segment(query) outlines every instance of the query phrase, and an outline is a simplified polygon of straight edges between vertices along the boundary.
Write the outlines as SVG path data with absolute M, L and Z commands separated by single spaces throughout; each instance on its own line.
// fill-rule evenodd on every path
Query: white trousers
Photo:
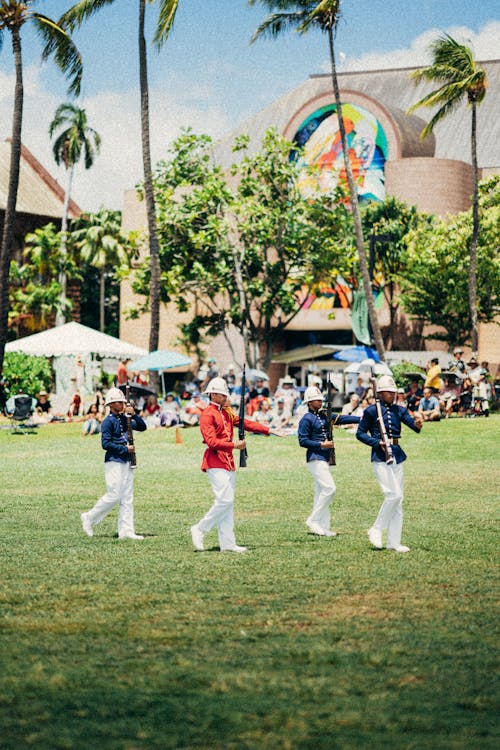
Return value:
M 307 462 L 307 466 L 314 480 L 314 496 L 312 512 L 307 520 L 307 524 L 316 524 L 326 530 L 330 530 L 330 505 L 336 491 L 336 486 L 330 471 L 330 467 L 326 461 L 318 460 L 312 460 Z
M 229 549 L 235 546 L 234 521 L 233 515 L 235 488 L 235 472 L 222 469 L 216 468 L 207 470 L 207 474 L 214 494 L 214 502 L 211 508 L 197 525 L 203 533 L 209 532 L 212 528 L 217 527 L 218 531 L 219 546 L 221 550 Z
M 118 524 L 118 537 L 134 533 L 133 485 L 134 479 L 134 474 L 129 462 L 125 463 L 110 461 L 105 463 L 105 479 L 107 491 L 87 514 L 93 526 L 103 520 L 114 507 L 119 503 Z
M 403 511 L 402 507 L 404 490 L 404 480 L 403 463 L 388 465 L 384 462 L 373 461 L 372 466 L 384 496 L 384 500 L 377 517 L 372 527 L 381 532 L 387 530 L 387 537 L 386 546 L 395 547 L 401 544 L 401 540 L 403 521 Z

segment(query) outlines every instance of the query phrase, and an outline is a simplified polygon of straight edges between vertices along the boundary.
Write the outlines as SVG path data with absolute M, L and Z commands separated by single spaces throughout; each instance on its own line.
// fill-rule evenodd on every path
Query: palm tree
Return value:
M 332 85 L 334 94 L 351 205 L 355 229 L 356 244 L 365 295 L 367 301 L 369 318 L 377 351 L 382 360 L 386 355 L 382 336 L 376 313 L 360 214 L 358 196 L 350 161 L 337 75 L 334 44 L 335 35 L 340 17 L 341 0 L 249 0 L 250 5 L 261 4 L 273 11 L 258 28 L 252 37 L 251 42 L 263 36 L 277 37 L 283 32 L 293 29 L 304 34 L 312 28 L 316 28 L 327 34 L 329 49 Z
M 62 127 L 67 126 L 58 135 L 53 145 L 53 153 L 57 165 L 64 164 L 68 174 L 68 182 L 66 190 L 61 227 L 61 254 L 63 261 L 66 255 L 67 230 L 69 205 L 75 165 L 79 162 L 83 154 L 85 169 L 89 169 L 93 164 L 96 154 L 99 153 L 101 140 L 99 134 L 87 125 L 86 111 L 70 103 L 66 103 L 59 106 L 49 128 L 49 133 L 51 137 Z M 66 273 L 63 262 L 59 276 L 59 282 L 61 286 L 61 297 L 66 298 Z M 62 305 L 56 317 L 56 325 L 60 325 L 66 322 Z
M 437 110 L 421 133 L 422 139 L 432 133 L 436 125 L 466 98 L 471 108 L 471 158 L 473 173 L 473 203 L 472 207 L 473 223 L 470 246 L 468 285 L 471 332 L 471 343 L 473 351 L 477 351 L 478 347 L 477 273 L 477 250 L 479 231 L 479 192 L 478 187 L 479 177 L 477 159 L 477 105 L 482 102 L 486 94 L 487 82 L 486 72 L 477 66 L 472 51 L 468 46 L 459 43 L 449 35 L 443 34 L 430 45 L 432 57 L 432 65 L 416 70 L 411 77 L 417 81 L 424 80 L 439 84 L 439 88 L 426 95 L 409 109 L 408 114 L 422 106 L 432 107 L 437 106 Z
M 15 84 L 8 191 L 0 253 L 0 371 L 3 366 L 4 353 L 8 332 L 9 292 L 9 274 L 14 244 L 14 234 L 20 166 L 23 106 L 24 99 L 21 30 L 26 22 L 34 25 L 45 44 L 42 54 L 42 59 L 53 57 L 57 65 L 69 79 L 69 92 L 78 95 L 82 73 L 82 62 L 79 53 L 68 34 L 59 24 L 47 17 L 33 11 L 31 7 L 36 0 L 3 0 L 0 4 L 0 47 L 3 40 L 4 32 L 10 32 L 15 66 Z
M 99 212 L 83 216 L 72 225 L 71 240 L 79 251 L 83 260 L 100 270 L 100 330 L 104 332 L 105 328 L 105 287 L 106 273 L 121 267 L 129 268 L 133 247 L 129 240 L 121 234 L 121 212 L 102 208 Z
M 151 272 L 150 292 L 151 322 L 149 345 L 150 352 L 158 349 L 160 316 L 160 270 L 159 247 L 156 225 L 156 214 L 151 163 L 149 101 L 146 42 L 144 33 L 146 1 L 152 3 L 154 0 L 138 0 L 139 12 L 139 57 L 140 79 L 142 148 L 144 179 L 144 188 L 148 225 Z M 106 5 L 112 4 L 115 0 L 80 0 L 59 20 L 62 25 L 72 30 Z M 159 15 L 153 42 L 159 50 L 170 34 L 180 0 L 158 0 Z

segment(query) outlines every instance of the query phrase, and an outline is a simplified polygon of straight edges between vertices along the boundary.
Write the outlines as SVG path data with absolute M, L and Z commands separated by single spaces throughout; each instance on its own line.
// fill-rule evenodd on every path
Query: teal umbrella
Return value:
M 163 375 L 164 371 L 174 368 L 186 367 L 192 364 L 192 359 L 175 351 L 163 350 L 156 350 L 145 355 L 130 363 L 129 369 L 135 372 L 148 370 L 161 372 L 162 391 L 165 397 L 165 384 Z
M 133 371 L 141 371 L 145 370 L 162 371 L 178 367 L 184 367 L 192 364 L 192 359 L 175 351 L 163 350 L 158 350 L 149 353 L 130 363 L 128 368 Z

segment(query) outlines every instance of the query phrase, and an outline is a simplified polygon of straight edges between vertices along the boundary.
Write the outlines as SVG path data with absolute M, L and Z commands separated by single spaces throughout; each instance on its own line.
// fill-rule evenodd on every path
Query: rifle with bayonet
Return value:
M 238 437 L 240 441 L 245 440 L 245 428 L 244 424 L 245 414 L 246 368 L 244 363 L 242 374 L 241 385 L 241 395 L 239 409 L 239 414 Z M 240 450 L 240 459 L 239 464 L 240 468 L 245 468 L 247 465 L 247 452 L 246 447 Z
M 333 422 L 332 418 L 333 404 L 333 385 L 332 385 L 330 376 L 328 373 L 327 380 L 327 401 L 326 406 L 327 428 L 327 439 L 333 443 L 334 443 L 333 434 Z M 329 451 L 328 464 L 332 466 L 336 465 L 335 445 L 333 444 Z
M 128 444 L 132 446 L 133 450 L 130 454 L 130 465 L 132 469 L 137 468 L 137 459 L 135 450 L 133 430 L 131 420 L 132 419 L 130 414 L 126 413 L 125 415 L 127 422 L 127 438 Z M 131 405 L 130 400 L 130 387 L 127 382 L 126 388 L 126 392 L 125 396 L 126 400 L 126 405 L 127 407 Z

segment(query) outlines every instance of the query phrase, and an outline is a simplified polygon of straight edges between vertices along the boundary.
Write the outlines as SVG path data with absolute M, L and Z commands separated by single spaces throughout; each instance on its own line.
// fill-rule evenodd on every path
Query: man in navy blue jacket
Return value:
M 308 468 L 314 479 L 315 485 L 313 505 L 313 510 L 305 523 L 312 533 L 321 536 L 335 537 L 338 533 L 330 530 L 330 506 L 336 490 L 336 486 L 330 471 L 328 460 L 334 442 L 328 439 L 329 427 L 326 413 L 321 410 L 323 402 L 323 395 L 317 387 L 308 387 L 304 394 L 304 402 L 308 404 L 308 411 L 301 419 L 298 428 L 298 438 L 300 446 L 307 449 L 306 458 Z M 355 424 L 360 422 L 360 417 L 344 416 L 337 414 L 332 414 L 332 421 L 334 425 Z
M 420 432 L 423 421 L 419 413 L 413 418 L 404 406 L 395 404 L 397 390 L 395 382 L 391 376 L 385 375 L 378 379 L 377 390 L 386 434 L 392 450 L 392 462 L 388 462 L 383 446 L 383 440 L 377 414 L 377 407 L 374 403 L 365 409 L 356 433 L 356 438 L 372 448 L 371 456 L 372 466 L 383 493 L 384 500 L 374 524 L 367 532 L 369 539 L 373 546 L 379 549 L 383 547 L 382 534 L 387 531 L 386 548 L 401 553 L 410 551 L 408 547 L 401 544 L 403 517 L 402 503 L 404 486 L 403 463 L 406 459 L 406 455 L 399 444 L 402 422 L 416 432 Z
M 81 514 L 81 518 L 83 530 L 89 537 L 93 536 L 93 526 L 103 520 L 108 513 L 118 504 L 119 508 L 118 523 L 118 535 L 120 539 L 130 539 L 141 540 L 145 538 L 135 533 L 134 526 L 133 493 L 134 474 L 131 465 L 131 456 L 135 447 L 128 442 L 128 426 L 126 414 L 131 415 L 131 427 L 138 431 L 146 431 L 146 425 L 142 418 L 136 414 L 132 406 L 126 406 L 126 401 L 121 389 L 111 388 L 107 394 L 105 404 L 110 409 L 110 413 L 103 421 L 101 428 L 101 444 L 105 452 L 105 477 L 107 490 L 90 511 Z

